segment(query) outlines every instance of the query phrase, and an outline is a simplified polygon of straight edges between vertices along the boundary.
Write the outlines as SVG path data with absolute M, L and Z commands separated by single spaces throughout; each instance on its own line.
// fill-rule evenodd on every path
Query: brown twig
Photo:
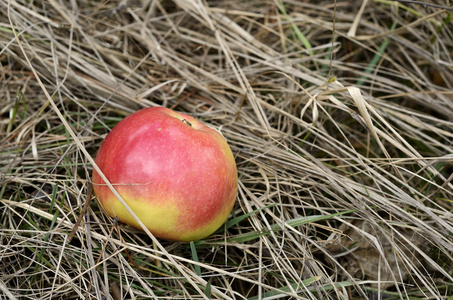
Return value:
M 89 204 L 91 200 L 93 191 L 92 185 L 93 184 L 89 183 L 89 187 L 86 201 L 81 213 L 78 218 L 77 221 L 68 237 L 68 243 L 70 243 L 76 232 L 80 224 L 82 219 L 86 212 Z
M 108 242 L 112 234 L 114 229 L 116 228 L 118 220 L 118 217 L 115 217 L 113 221 L 114 223 L 111 229 L 110 230 L 108 237 L 105 242 L 102 249 L 98 259 L 95 265 L 97 265 L 99 264 L 104 253 Z M 89 286 L 88 286 L 86 295 L 86 297 L 91 289 L 92 285 L 92 280 L 90 280 Z
M 126 249 L 124 249 L 127 257 L 134 267 L 139 271 L 141 270 L 140 268 L 135 262 L 130 255 L 129 251 Z M 119 237 L 121 241 L 121 242 L 125 243 L 124 239 L 122 238 L 121 233 L 118 226 L 118 222 L 116 222 L 115 225 L 115 227 L 118 233 Z

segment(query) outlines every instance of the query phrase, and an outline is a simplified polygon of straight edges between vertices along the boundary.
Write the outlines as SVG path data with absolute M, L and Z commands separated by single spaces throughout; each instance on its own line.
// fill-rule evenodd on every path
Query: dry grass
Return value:
M 0 3 L 1 120 L 0 127 L 0 295 L 12 299 L 378 299 L 447 299 L 453 292 L 453 174 L 453 40 L 452 13 L 438 8 L 380 0 L 358 1 L 286 1 L 196 1 L 125 0 L 121 1 L 5 0 Z M 159 240 L 120 224 L 103 215 L 95 200 L 91 202 L 71 243 L 67 239 L 86 202 L 93 198 L 89 192 L 93 156 L 106 133 L 123 117 L 140 108 L 161 105 L 188 113 L 219 129 L 229 142 L 237 160 L 240 181 L 237 203 L 228 223 L 214 235 L 202 241 L 189 244 Z M 434 4 L 447 5 L 441 1 L 428 1 Z

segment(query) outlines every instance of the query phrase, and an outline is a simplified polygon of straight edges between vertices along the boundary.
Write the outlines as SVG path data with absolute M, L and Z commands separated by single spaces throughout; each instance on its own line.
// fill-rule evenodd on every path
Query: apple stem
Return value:
M 191 127 L 192 127 L 192 124 L 188 121 L 185 119 L 183 119 L 182 122 Z

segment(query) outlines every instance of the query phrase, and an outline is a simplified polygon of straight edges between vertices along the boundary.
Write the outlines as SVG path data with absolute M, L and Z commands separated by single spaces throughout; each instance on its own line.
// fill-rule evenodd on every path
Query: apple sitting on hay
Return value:
M 191 116 L 162 107 L 152 107 L 140 110 L 123 119 L 111 131 L 102 143 L 95 159 L 96 164 L 141 222 L 157 237 L 177 241 L 195 241 L 209 236 L 223 224 L 231 212 L 236 198 L 238 181 L 236 164 L 232 152 L 225 139 L 217 132 Z M 93 189 L 100 203 L 108 214 L 122 222 L 140 229 L 141 227 L 116 197 L 95 169 L 93 175 Z

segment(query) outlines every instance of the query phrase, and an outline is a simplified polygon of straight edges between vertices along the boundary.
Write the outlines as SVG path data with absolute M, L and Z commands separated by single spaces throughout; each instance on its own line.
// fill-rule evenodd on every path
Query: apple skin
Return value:
M 226 141 L 219 133 L 192 117 L 163 107 L 152 107 L 140 110 L 123 119 L 110 132 L 101 145 L 96 157 L 95 162 L 135 214 L 155 236 L 173 241 L 195 241 L 209 236 L 223 224 L 231 212 L 236 198 L 238 182 L 236 163 L 231 150 Z M 93 189 L 99 201 L 107 213 L 113 217 L 117 216 L 121 222 L 142 229 L 132 216 L 114 195 L 98 173 L 93 170 Z

